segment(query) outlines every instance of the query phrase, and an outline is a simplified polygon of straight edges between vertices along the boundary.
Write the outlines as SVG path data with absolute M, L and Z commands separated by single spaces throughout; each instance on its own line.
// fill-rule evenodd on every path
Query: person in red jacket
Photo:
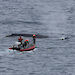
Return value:
M 23 37 L 22 39 L 21 35 L 18 39 L 18 42 L 22 42 L 20 43 L 22 44 Z

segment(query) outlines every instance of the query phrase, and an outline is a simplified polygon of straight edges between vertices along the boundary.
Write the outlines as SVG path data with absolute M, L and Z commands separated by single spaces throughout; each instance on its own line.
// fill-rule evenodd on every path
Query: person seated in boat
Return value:
M 34 35 L 33 33 L 33 44 L 35 44 L 36 38 L 35 40 L 36 37 L 35 33 Z
M 29 41 L 27 40 L 25 40 L 23 46 L 25 49 L 26 47 L 29 43 Z
M 22 42 L 20 43 L 22 44 L 23 37 L 22 39 L 21 35 L 18 39 L 18 42 Z

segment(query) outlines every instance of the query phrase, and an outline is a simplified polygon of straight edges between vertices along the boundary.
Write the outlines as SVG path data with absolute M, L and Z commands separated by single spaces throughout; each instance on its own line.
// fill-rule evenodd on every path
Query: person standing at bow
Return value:
M 36 36 L 34 33 L 33 38 L 33 44 L 35 44 L 36 38 L 35 40 Z

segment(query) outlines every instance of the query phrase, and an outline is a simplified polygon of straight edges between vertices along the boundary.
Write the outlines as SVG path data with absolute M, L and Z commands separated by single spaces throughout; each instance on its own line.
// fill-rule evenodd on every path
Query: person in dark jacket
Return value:
M 36 41 L 35 37 L 36 39 L 36 35 L 34 33 L 33 38 L 33 43 L 34 45 Z

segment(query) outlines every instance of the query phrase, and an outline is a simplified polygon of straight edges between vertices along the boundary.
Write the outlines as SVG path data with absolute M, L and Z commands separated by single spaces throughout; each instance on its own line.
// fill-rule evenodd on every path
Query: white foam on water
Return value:
M 65 38 L 65 36 L 63 36 L 58 39 L 64 40 Z

